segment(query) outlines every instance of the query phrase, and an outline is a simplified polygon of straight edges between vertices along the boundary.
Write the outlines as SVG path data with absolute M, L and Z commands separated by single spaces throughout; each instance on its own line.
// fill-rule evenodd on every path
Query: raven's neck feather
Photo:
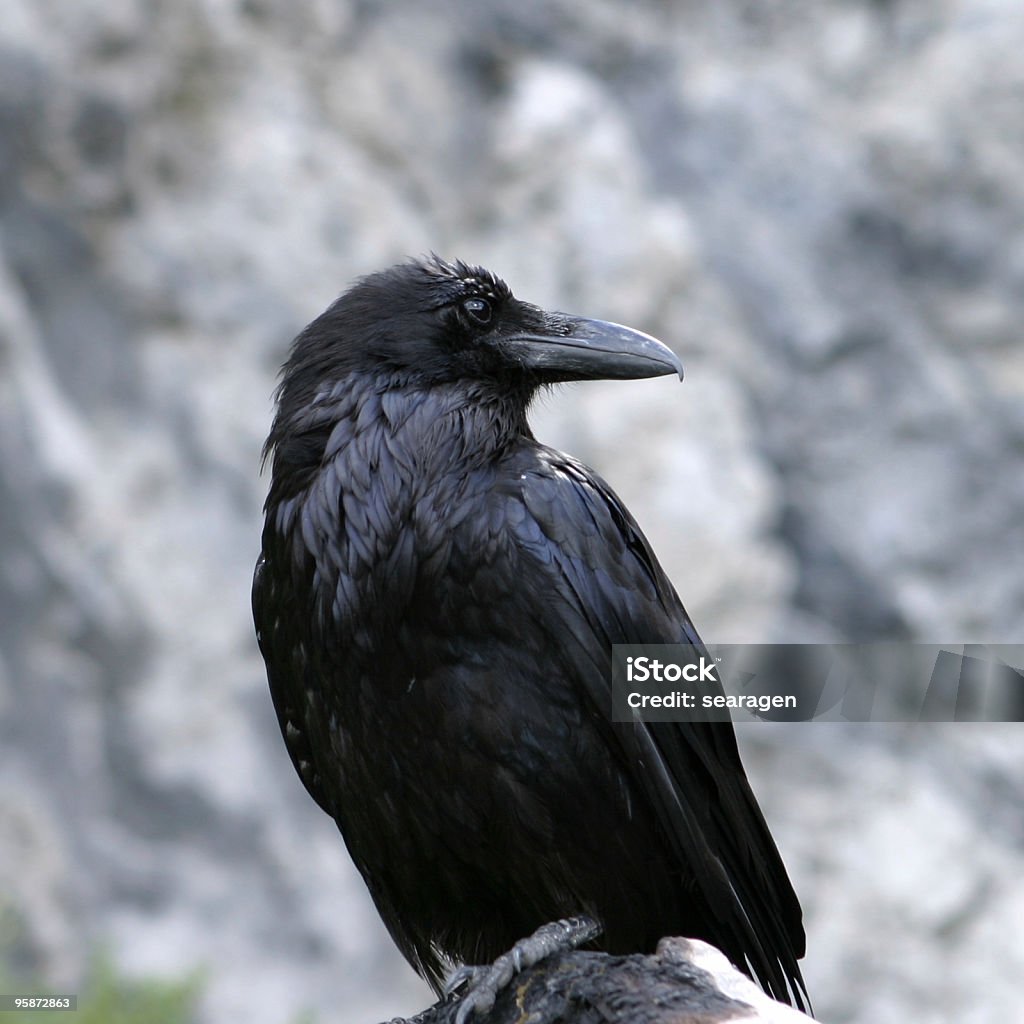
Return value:
M 452 535 L 446 520 L 468 492 L 486 493 L 494 484 L 507 457 L 524 446 L 536 445 L 528 428 L 523 400 L 487 387 L 398 388 L 348 384 L 323 389 L 312 404 L 294 412 L 280 407 L 271 437 L 273 476 L 267 506 L 265 549 L 276 549 L 282 555 L 278 563 L 301 576 L 312 573 L 325 604 L 314 611 L 325 617 L 333 600 L 336 629 L 342 619 L 350 642 L 356 642 L 368 616 L 399 614 L 420 572 L 443 572 Z M 396 557 L 411 543 L 417 557 Z
M 518 443 L 534 441 L 525 415 L 531 394 L 489 382 L 457 382 L 441 386 L 403 385 L 349 377 L 319 389 L 311 402 L 295 403 L 285 387 L 282 391 L 276 416 L 264 453 L 273 459 L 273 480 L 268 503 L 292 496 L 303 490 L 328 462 L 340 458 L 355 470 L 361 455 L 357 445 L 368 436 L 378 434 L 401 461 L 413 461 L 421 472 L 470 472 L 496 458 Z

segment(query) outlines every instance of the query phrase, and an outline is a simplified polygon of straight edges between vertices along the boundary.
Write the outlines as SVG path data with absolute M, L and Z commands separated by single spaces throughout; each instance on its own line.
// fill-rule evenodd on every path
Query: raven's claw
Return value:
M 466 1024 L 474 1013 L 485 1014 L 491 1010 L 499 993 L 506 987 L 515 975 L 555 953 L 572 950 L 599 935 L 601 928 L 594 919 L 586 914 L 545 924 L 529 937 L 520 940 L 507 952 L 501 955 L 490 965 L 461 967 L 452 974 L 445 987 L 446 994 L 450 995 L 461 987 L 468 986 L 462 996 L 454 1024 Z

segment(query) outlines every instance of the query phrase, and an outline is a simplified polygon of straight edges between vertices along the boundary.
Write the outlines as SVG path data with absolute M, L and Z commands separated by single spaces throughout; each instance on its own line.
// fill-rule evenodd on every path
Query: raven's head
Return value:
M 493 382 L 528 394 L 541 385 L 565 381 L 605 378 L 641 378 L 683 372 L 680 361 L 670 349 L 649 335 L 616 324 L 545 311 L 515 298 L 507 285 L 488 270 L 458 262 L 449 263 L 436 257 L 408 262 L 362 278 L 298 336 L 285 371 L 285 379 L 302 377 L 321 385 L 357 373 L 384 373 L 393 384 L 413 383 L 427 386 L 455 381 Z

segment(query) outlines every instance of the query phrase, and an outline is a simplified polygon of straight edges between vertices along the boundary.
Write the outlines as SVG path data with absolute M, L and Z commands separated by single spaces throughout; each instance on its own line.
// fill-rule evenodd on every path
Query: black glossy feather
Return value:
M 524 417 L 530 397 L 554 372 L 549 352 L 534 367 L 520 337 L 548 333 L 561 346 L 573 325 L 515 300 L 504 284 L 480 268 L 436 262 L 407 264 L 361 282 L 299 336 L 286 366 L 268 447 L 273 473 L 252 597 L 257 631 L 284 740 L 310 795 L 335 819 L 395 941 L 413 965 L 436 986 L 449 960 L 488 961 L 546 921 L 586 911 L 605 927 L 599 945 L 613 952 L 647 951 L 668 933 L 706 938 L 779 998 L 803 1000 L 798 960 L 805 946 L 799 905 L 749 785 L 729 725 L 620 725 L 610 722 L 609 664 L 612 643 L 700 643 L 699 637 L 636 523 L 607 485 L 583 465 L 534 441 Z M 466 296 L 485 298 L 490 319 L 479 325 Z

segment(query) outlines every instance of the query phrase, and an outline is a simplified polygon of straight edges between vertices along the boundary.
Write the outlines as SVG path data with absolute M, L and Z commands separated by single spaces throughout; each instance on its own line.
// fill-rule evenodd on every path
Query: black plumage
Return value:
M 719 724 L 623 724 L 610 721 L 610 651 L 612 643 L 701 643 L 696 631 L 635 521 L 606 483 L 578 461 L 535 441 L 525 415 L 536 389 L 556 381 L 682 372 L 676 357 L 652 338 L 614 325 L 545 312 L 515 299 L 502 281 L 481 268 L 434 259 L 410 262 L 361 280 L 299 334 L 284 368 L 275 420 L 265 449 L 273 470 L 252 598 L 257 632 L 281 729 L 295 767 L 313 798 L 334 818 L 391 934 L 412 965 L 437 987 L 448 961 L 486 962 L 547 921 L 584 911 L 604 926 L 599 946 L 613 952 L 649 951 L 666 934 L 704 937 L 779 998 L 803 1002 L 798 959 L 805 949 L 800 907 L 742 768 L 731 726 Z

